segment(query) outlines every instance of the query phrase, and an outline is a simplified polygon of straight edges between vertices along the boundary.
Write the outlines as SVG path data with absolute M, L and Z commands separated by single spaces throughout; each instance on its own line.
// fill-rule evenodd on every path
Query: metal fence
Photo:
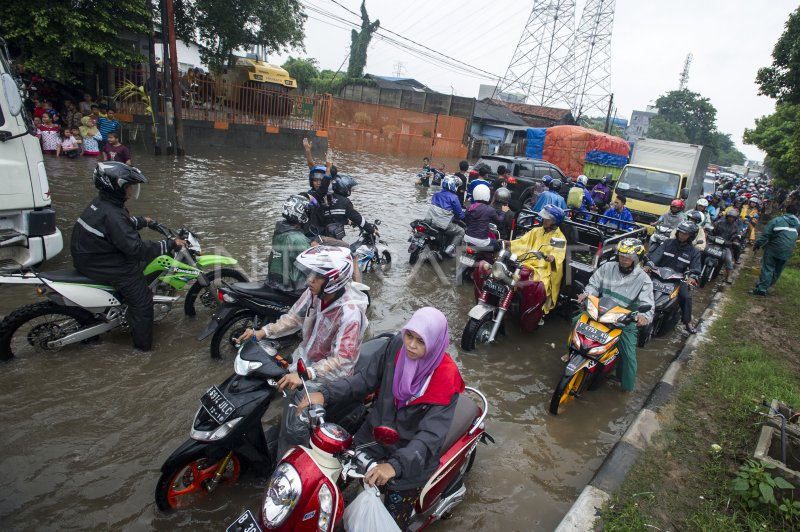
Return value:
M 316 131 L 327 130 L 330 121 L 331 99 L 330 94 L 306 96 L 279 86 L 276 90 L 252 85 L 229 84 L 216 81 L 209 76 L 194 78 L 182 76 L 179 85 L 181 89 L 180 106 L 183 119 L 256 125 L 271 127 Z M 147 68 L 137 67 L 128 69 L 118 69 L 115 74 L 115 90 L 129 81 L 139 86 L 144 86 L 148 94 L 150 77 Z M 148 114 L 146 106 L 139 97 L 116 102 L 117 111 L 124 114 L 141 115 Z M 162 114 L 165 108 L 164 80 L 163 72 L 159 71 L 156 77 L 157 90 L 160 101 L 159 109 Z

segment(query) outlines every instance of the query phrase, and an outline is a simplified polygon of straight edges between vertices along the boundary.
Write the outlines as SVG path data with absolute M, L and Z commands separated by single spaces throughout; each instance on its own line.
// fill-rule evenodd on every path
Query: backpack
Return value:
M 573 186 L 569 191 L 566 203 L 569 208 L 578 209 L 582 208 L 583 204 L 584 196 L 584 189 L 578 186 Z

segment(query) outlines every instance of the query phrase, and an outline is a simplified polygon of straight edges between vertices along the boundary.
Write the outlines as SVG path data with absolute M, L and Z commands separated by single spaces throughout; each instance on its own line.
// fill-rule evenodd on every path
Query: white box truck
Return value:
M 18 81 L 11 69 L 10 58 L 4 41 L 0 38 L 0 271 L 19 270 L 34 267 L 55 256 L 64 249 L 62 234 L 56 226 L 56 215 L 51 206 L 50 190 L 39 141 L 36 137 L 32 119 L 24 107 Z
M 688 210 L 703 194 L 703 180 L 710 159 L 711 149 L 705 146 L 644 138 L 639 138 L 635 141 L 629 164 L 623 168 L 615 188 L 615 195 L 624 195 L 627 201 L 627 205 L 637 222 L 650 224 L 669 209 L 669 205 L 674 199 L 681 198 L 686 201 Z

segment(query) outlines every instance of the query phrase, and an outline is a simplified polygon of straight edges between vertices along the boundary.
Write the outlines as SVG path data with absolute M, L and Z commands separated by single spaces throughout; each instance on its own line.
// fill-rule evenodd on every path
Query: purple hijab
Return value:
M 413 316 L 402 330 L 403 335 L 409 330 L 414 332 L 422 338 L 425 344 L 425 355 L 417 360 L 412 360 L 407 356 L 404 343 L 397 360 L 393 381 L 393 395 L 402 408 L 413 396 L 419 392 L 425 381 L 439 365 L 444 355 L 449 342 L 449 333 L 447 320 L 443 313 L 434 307 L 423 307 L 415 312 Z

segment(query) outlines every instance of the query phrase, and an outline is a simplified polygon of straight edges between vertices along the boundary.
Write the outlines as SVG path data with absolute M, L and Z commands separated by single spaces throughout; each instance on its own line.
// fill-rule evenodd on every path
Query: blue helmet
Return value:
M 446 176 L 442 181 L 441 186 L 443 190 L 448 190 L 452 192 L 456 192 L 459 186 L 457 179 L 450 176 Z
M 549 187 L 553 179 L 550 175 L 546 175 L 543 177 L 543 181 L 545 185 Z
M 554 221 L 556 226 L 560 226 L 564 219 L 564 211 L 559 207 L 553 204 L 548 204 L 543 207 L 539 214 L 544 219 L 549 218 Z
M 310 169 L 309 176 L 309 186 L 314 189 L 314 185 L 313 183 L 314 179 L 323 179 L 327 171 L 326 166 L 322 165 L 317 165 Z

